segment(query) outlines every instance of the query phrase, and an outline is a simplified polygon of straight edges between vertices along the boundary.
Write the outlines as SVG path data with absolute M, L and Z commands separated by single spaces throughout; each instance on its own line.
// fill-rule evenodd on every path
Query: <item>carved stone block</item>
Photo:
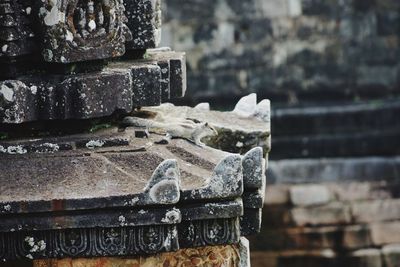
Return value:
M 47 0 L 43 1 L 39 1 L 38 11 L 43 33 L 43 49 L 42 54 L 45 61 L 59 63 L 70 63 L 91 60 L 111 58 L 121 56 L 126 52 L 124 42 L 131 39 L 131 33 L 125 24 L 126 20 L 123 3 L 119 0 Z

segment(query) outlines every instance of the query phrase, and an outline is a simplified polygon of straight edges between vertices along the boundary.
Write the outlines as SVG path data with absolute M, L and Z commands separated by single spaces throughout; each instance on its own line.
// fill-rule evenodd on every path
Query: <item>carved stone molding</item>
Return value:
M 26 259 L 52 258 L 110 256 L 122 256 L 152 254 L 169 251 L 177 250 L 179 246 L 176 226 L 172 225 L 151 225 L 153 226 L 110 228 L 71 229 L 61 230 L 44 231 L 28 232 L 18 232 L 0 233 L 0 259 L 8 260 L 28 258 Z
M 184 222 L 178 226 L 179 232 L 179 242 L 181 248 L 197 247 L 206 246 L 212 246 L 226 244 L 235 244 L 239 242 L 240 237 L 240 233 L 239 218 L 229 218 L 227 219 L 223 219 L 201 220 L 189 222 Z

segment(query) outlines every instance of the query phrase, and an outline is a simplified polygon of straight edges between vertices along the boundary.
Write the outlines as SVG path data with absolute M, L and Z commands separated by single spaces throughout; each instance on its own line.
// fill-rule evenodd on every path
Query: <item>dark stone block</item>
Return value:
M 99 73 L 95 73 L 76 75 L 69 77 L 62 81 L 60 85 L 55 88 L 56 93 L 60 100 L 58 104 L 61 118 L 66 119 L 86 119 L 96 117 L 108 116 L 119 110 L 129 112 L 132 108 L 132 100 L 133 96 L 131 91 L 132 81 L 129 71 L 125 70 L 112 70 Z
M 130 69 L 132 73 L 132 82 L 133 90 L 132 94 L 133 100 L 133 104 L 135 107 L 146 106 L 156 106 L 161 104 L 161 79 L 162 75 L 161 72 L 161 68 L 156 64 L 134 64 Z
M 369 131 L 358 133 L 327 135 L 284 137 L 275 137 L 272 142 L 272 146 L 275 152 L 270 157 L 274 159 L 291 158 L 305 158 L 328 157 L 351 157 L 375 155 L 376 156 L 394 156 L 400 154 L 400 140 L 398 137 L 400 134 L 400 129 L 393 128 L 395 129 Z
M 290 136 L 309 135 L 338 134 L 367 132 L 372 129 L 381 129 L 400 128 L 400 123 L 396 115 L 400 112 L 400 102 L 396 101 L 388 101 L 381 103 L 321 107 L 311 107 L 287 109 L 276 109 L 272 115 L 272 127 L 276 137 Z
M 240 224 L 241 234 L 244 236 L 248 236 L 257 234 L 261 231 L 262 215 L 262 209 L 245 209 L 243 215 L 240 219 Z
M 175 98 L 184 96 L 187 88 L 186 59 L 186 54 L 184 53 L 170 51 L 166 51 L 150 50 L 148 52 L 149 58 L 157 61 L 158 62 L 162 62 L 168 59 L 169 63 L 169 69 L 170 91 L 170 98 Z M 163 71 L 164 73 L 165 69 L 164 67 Z
M 127 19 L 127 25 L 132 33 L 132 40 L 129 40 L 126 44 L 127 50 L 144 49 L 154 48 L 158 46 L 161 38 L 161 0 L 131 0 L 129 1 L 124 1 L 125 11 Z

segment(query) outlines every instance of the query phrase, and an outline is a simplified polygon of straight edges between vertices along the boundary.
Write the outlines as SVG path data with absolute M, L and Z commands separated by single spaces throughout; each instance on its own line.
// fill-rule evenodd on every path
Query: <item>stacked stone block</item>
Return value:
M 251 239 L 253 254 L 253 266 L 284 266 L 288 267 L 297 266 L 349 266 L 353 267 L 362 266 L 398 266 L 400 262 L 400 202 L 399 179 L 398 171 L 400 167 L 398 158 L 385 158 L 385 164 L 380 164 L 378 158 L 367 158 L 362 162 L 343 159 L 327 160 L 286 160 L 270 162 L 271 173 L 268 177 L 281 177 L 283 182 L 267 186 L 262 229 L 262 234 Z M 351 174 L 340 171 L 347 164 L 346 168 L 356 170 Z M 313 175 L 319 176 L 320 180 L 313 180 Z M 355 165 L 364 165 L 364 171 Z M 303 181 L 309 177 L 309 184 Z M 381 176 L 375 174 L 381 172 Z M 321 181 L 326 178 L 325 182 Z
M 210 95 L 228 98 L 253 92 L 272 99 L 275 104 L 279 102 L 293 104 L 317 101 L 349 101 L 380 98 L 386 96 L 398 95 L 400 67 L 399 63 L 400 53 L 399 45 L 400 29 L 400 6 L 397 0 L 373 1 L 351 0 L 342 1 L 302 0 L 248 0 L 244 1 L 208 0 L 191 0 L 187 1 L 167 0 L 163 32 L 164 43 L 172 44 L 175 49 L 189 51 L 190 56 L 188 60 L 190 88 L 189 95 L 197 100 L 211 99 Z

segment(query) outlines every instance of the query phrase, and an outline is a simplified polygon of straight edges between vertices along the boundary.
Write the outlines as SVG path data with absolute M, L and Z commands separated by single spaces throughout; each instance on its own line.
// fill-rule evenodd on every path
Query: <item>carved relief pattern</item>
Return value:
M 240 238 L 240 229 L 239 222 L 238 218 L 231 218 L 227 219 L 218 219 L 199 221 L 188 222 L 181 225 L 179 225 L 180 235 L 180 243 L 181 247 L 188 247 L 211 246 L 225 244 L 232 244 L 237 243 Z
M 24 258 L 51 258 L 109 256 L 151 254 L 169 251 L 178 249 L 177 230 L 175 225 L 160 225 L 158 226 L 130 227 L 124 228 L 104 228 L 82 229 L 76 229 L 45 231 L 41 231 L 29 233 L 22 232 L 0 233 L 0 260 L 8 260 Z
M 65 63 L 86 60 L 109 58 L 122 55 L 125 51 L 124 42 L 131 39 L 131 34 L 125 23 L 127 19 L 124 14 L 124 7 L 122 1 L 118 0 L 60 0 L 57 2 L 47 0 L 41 5 L 39 13 L 44 31 L 44 46 L 43 55 L 45 60 L 51 62 L 58 62 Z

